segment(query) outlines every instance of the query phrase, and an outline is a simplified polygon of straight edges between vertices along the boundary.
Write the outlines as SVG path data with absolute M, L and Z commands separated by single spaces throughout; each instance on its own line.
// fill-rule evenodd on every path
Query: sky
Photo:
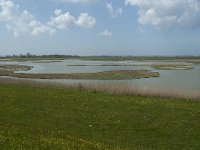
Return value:
M 200 55 L 200 0 L 0 0 L 0 55 L 24 54 L 29 53 L 38 55 L 49 54 L 84 55 Z

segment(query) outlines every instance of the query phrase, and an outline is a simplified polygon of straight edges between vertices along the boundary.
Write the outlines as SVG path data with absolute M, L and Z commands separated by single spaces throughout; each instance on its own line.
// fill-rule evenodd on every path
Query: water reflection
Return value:
M 166 90 L 167 89 L 194 91 L 200 91 L 200 65 L 193 65 L 196 67 L 192 70 L 156 70 L 150 67 L 146 66 L 130 66 L 132 65 L 165 64 L 188 64 L 185 62 L 163 62 L 155 61 L 157 62 L 147 61 L 143 62 L 131 61 L 116 62 L 98 61 L 92 61 L 72 60 L 65 60 L 61 62 L 41 62 L 41 61 L 36 63 L 31 61 L 27 62 L 0 62 L 0 64 L 16 64 L 33 66 L 33 69 L 28 71 L 19 71 L 25 73 L 82 73 L 97 72 L 113 70 L 127 70 L 144 69 L 156 71 L 160 72 L 160 77 L 158 78 L 139 79 L 127 80 L 118 80 L 120 81 L 112 80 L 59 80 L 47 80 L 48 81 L 60 83 L 80 83 L 107 84 L 112 84 L 117 83 L 121 84 L 123 83 L 136 86 L 150 88 L 157 88 Z M 127 66 L 98 66 L 101 65 L 109 65 L 125 65 Z M 71 65 L 90 65 L 88 66 L 69 66 Z M 92 65 L 99 65 L 97 66 L 90 66 Z

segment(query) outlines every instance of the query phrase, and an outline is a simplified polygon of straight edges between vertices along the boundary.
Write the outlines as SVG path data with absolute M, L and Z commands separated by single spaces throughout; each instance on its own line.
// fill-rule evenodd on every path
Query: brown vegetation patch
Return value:
M 58 83 L 47 81 L 43 81 L 43 82 L 30 79 L 7 78 L 1 78 L 0 76 L 0 84 L 15 84 L 26 85 L 36 87 L 56 88 L 72 89 L 79 90 L 90 90 L 96 92 L 103 92 L 116 95 L 122 95 L 147 96 L 154 97 L 173 98 L 184 99 L 191 100 L 195 100 L 199 101 L 200 99 L 200 95 L 199 91 L 190 91 L 171 89 L 172 90 L 167 89 L 165 90 L 157 88 L 143 87 L 126 84 L 89 84 L 83 83 L 85 84 L 79 83 L 70 84 L 62 83 Z
M 160 70 L 187 70 L 194 69 L 194 67 L 193 66 L 178 64 L 156 64 L 152 65 L 149 65 L 155 69 Z
M 158 77 L 161 75 L 157 72 L 153 72 L 146 70 L 119 70 L 117 71 L 107 71 L 95 73 L 77 73 L 59 74 L 26 74 L 18 73 L 13 75 L 14 77 L 23 78 L 44 79 L 74 79 L 91 80 L 127 80 L 134 79 L 147 78 L 154 77 Z

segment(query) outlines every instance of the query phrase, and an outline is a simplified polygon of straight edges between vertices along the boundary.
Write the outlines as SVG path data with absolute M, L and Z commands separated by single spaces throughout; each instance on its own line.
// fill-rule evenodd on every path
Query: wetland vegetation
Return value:
M 59 74 L 44 74 L 38 73 L 40 74 L 35 74 L 27 73 L 29 74 L 21 73 L 15 73 L 15 71 L 26 70 L 32 69 L 30 68 L 32 67 L 21 65 L 1 65 L 0 68 L 0 76 L 8 76 L 22 78 L 41 79 L 73 79 L 92 80 L 123 80 L 134 79 L 147 78 L 154 77 L 158 77 L 161 75 L 157 72 L 153 72 L 146 70 L 123 70 L 111 71 L 107 71 L 95 73 L 77 73 Z
M 13 77 L 15 73 L 13 72 L 18 71 L 24 71 L 31 70 L 32 66 L 20 65 L 0 65 L 0 76 L 12 76 L 13 74 Z
M 162 70 L 189 70 L 194 69 L 194 67 L 190 65 L 186 65 L 174 64 L 153 64 L 155 65 L 150 65 L 148 66 L 155 68 L 153 69 Z
M 85 64 L 71 65 L 66 65 L 68 66 L 77 67 L 84 66 L 82 67 L 87 66 L 148 66 L 153 68 L 157 70 L 188 70 L 193 69 L 195 68 L 191 65 L 175 64 L 143 64 L 139 65 L 135 64 L 127 64 L 123 63 L 119 64 L 112 63 L 114 64 L 100 64 L 96 65 L 91 64 L 83 65 Z

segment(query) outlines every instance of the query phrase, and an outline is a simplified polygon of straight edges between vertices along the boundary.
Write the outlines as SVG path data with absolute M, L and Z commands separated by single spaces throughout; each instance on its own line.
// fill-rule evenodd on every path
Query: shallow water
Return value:
M 28 71 L 18 71 L 24 73 L 82 73 L 97 72 L 113 70 L 129 70 L 144 69 L 156 71 L 160 72 L 160 77 L 156 78 L 126 80 L 72 80 L 59 79 L 53 80 L 37 80 L 40 81 L 44 81 L 60 83 L 81 83 L 104 84 L 123 84 L 123 83 L 140 87 L 147 88 L 154 88 L 166 90 L 179 90 L 196 91 L 200 91 L 200 65 L 193 65 L 195 68 L 192 70 L 157 70 L 147 66 L 67 66 L 70 65 L 103 65 L 112 64 L 116 65 L 123 64 L 127 65 L 160 64 L 188 64 L 184 62 L 174 62 L 154 61 L 156 62 L 150 61 L 124 61 L 120 62 L 100 61 L 92 61 L 72 60 L 65 60 L 61 62 L 48 62 L 42 61 L 44 62 L 39 61 L 38 63 L 30 61 L 28 62 L 0 62 L 0 64 L 16 64 L 32 66 L 34 67 Z

